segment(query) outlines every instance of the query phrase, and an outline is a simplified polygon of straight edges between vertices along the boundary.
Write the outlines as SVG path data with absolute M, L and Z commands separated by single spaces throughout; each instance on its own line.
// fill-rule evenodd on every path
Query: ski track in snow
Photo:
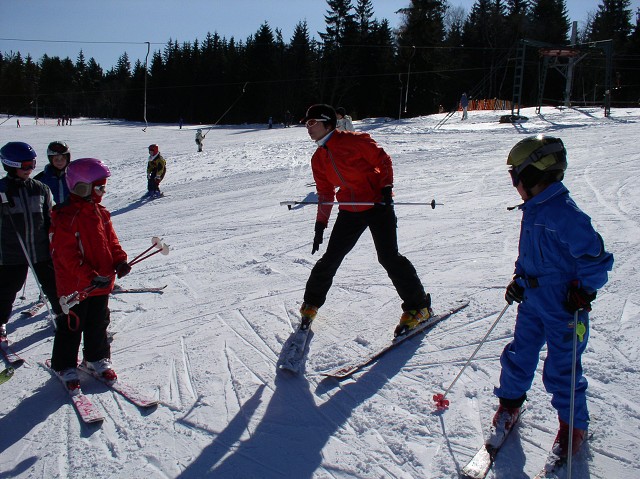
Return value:
M 72 127 L 34 126 L 25 117 L 20 130 L 0 124 L 1 141 L 27 141 L 39 152 L 39 170 L 46 163 L 45 146 L 55 138 L 69 142 L 73 158 L 100 157 L 112 170 L 104 200 L 122 244 L 131 258 L 150 246 L 150 237 L 159 236 L 171 247 L 169 256 L 157 255 L 135 266 L 131 274 L 117 282 L 124 287 L 168 285 L 163 294 L 122 294 L 111 297 L 112 358 L 121 379 L 160 399 L 157 409 L 141 410 L 94 379 L 82 377 L 83 390 L 106 414 L 102 425 L 82 425 L 59 382 L 37 364 L 51 356 L 52 331 L 43 312 L 31 319 L 19 314 L 38 294 L 32 277 L 28 277 L 25 301 L 17 300 L 8 327 L 15 348 L 27 361 L 0 390 L 0 477 L 30 478 L 284 478 L 333 479 L 396 478 L 453 479 L 481 445 L 498 402 L 492 394 L 500 374 L 499 355 L 513 333 L 516 307 L 510 308 L 447 396 L 452 403 L 446 412 L 436 412 L 432 398 L 450 385 L 504 306 L 504 293 L 517 253 L 520 213 L 505 209 L 520 202 L 505 170 L 507 152 L 522 137 L 543 132 L 562 137 L 570 155 L 566 184 L 579 205 L 590 216 L 616 261 L 609 283 L 599 292 L 591 318 L 591 338 L 583 360 L 588 380 L 592 437 L 576 461 L 575 477 L 594 479 L 635 477 L 640 467 L 638 446 L 640 373 L 640 269 L 640 200 L 638 160 L 639 109 L 615 107 L 607 120 L 599 109 L 543 108 L 541 116 L 529 108 L 522 112 L 530 120 L 518 125 L 498 124 L 499 112 L 470 112 L 468 122 L 453 118 L 435 131 L 442 114 L 398 121 L 375 119 L 356 122 L 357 129 L 371 133 L 393 158 L 396 201 L 443 203 L 435 207 L 396 207 L 400 251 L 411 260 L 431 295 L 436 312 L 466 297 L 470 306 L 341 383 L 318 374 L 343 365 L 387 343 L 400 315 L 400 301 L 378 261 L 368 232 L 343 262 L 314 326 L 304 375 L 290 376 L 276 370 L 281 349 L 300 321 L 298 312 L 308 274 L 320 255 L 310 255 L 316 210 L 309 206 L 286 209 L 279 201 L 314 197 L 309 160 L 315 148 L 302 127 L 267 130 L 260 125 L 212 127 L 202 153 L 194 152 L 194 128 L 150 124 L 145 133 L 138 123 L 77 119 Z M 543 349 L 524 418 L 502 451 L 489 479 L 531 477 L 541 469 L 556 433 L 557 420 L 541 381 Z M 162 198 L 144 202 L 147 145 L 157 142 L 168 163 Z

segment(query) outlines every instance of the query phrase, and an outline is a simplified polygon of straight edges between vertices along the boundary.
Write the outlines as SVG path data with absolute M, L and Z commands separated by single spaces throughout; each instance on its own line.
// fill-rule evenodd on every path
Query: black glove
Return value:
M 381 191 L 383 202 L 386 206 L 392 206 L 393 204 L 392 186 L 390 185 L 382 188 Z
M 524 288 L 518 284 L 514 278 L 509 284 L 506 289 L 505 295 L 505 299 L 511 306 L 514 301 L 518 303 L 522 302 L 524 298 Z
M 111 284 L 112 277 L 103 276 L 99 276 L 99 275 L 92 280 L 91 285 L 95 287 L 97 289 L 101 289 L 109 287 Z
M 564 305 L 569 312 L 574 313 L 579 310 L 591 311 L 591 302 L 595 300 L 597 292 L 589 293 L 580 287 L 578 280 L 575 280 L 570 283 L 567 294 L 567 300 Z
M 121 278 L 127 275 L 131 270 L 131 266 L 126 262 L 122 262 L 116 266 L 115 270 L 118 278 Z
M 319 250 L 319 246 L 323 243 L 323 233 L 326 225 L 316 220 L 315 227 L 315 234 L 314 238 L 312 251 L 312 255 Z

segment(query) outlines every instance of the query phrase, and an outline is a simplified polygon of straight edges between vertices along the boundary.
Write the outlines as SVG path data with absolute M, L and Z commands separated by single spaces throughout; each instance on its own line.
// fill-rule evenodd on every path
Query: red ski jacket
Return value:
M 393 171 L 391 158 L 367 133 L 340 131 L 334 130 L 325 144 L 317 149 L 311 160 L 312 169 L 318 195 L 318 203 L 332 202 L 336 199 L 340 202 L 382 202 L 381 188 L 393 185 Z M 316 220 L 327 225 L 333 205 L 325 205 L 319 204 Z M 338 209 L 355 212 L 364 211 L 373 207 L 360 205 L 340 205 Z
M 127 261 L 127 256 L 120 244 L 111 222 L 111 216 L 104 206 L 83 199 L 75 195 L 70 195 L 68 201 L 55 207 L 52 212 L 50 235 L 50 246 L 55 272 L 58 296 L 66 296 L 76 291 L 82 291 L 91 285 L 91 281 L 97 276 L 113 276 L 110 288 L 93 289 L 89 296 L 109 295 L 115 281 L 115 269 L 118 264 Z

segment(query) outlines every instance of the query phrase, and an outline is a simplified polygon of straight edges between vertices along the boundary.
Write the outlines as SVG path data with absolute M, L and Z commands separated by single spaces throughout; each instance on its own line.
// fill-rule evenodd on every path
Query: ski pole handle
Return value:
M 77 291 L 66 296 L 59 297 L 59 303 L 64 314 L 68 314 L 71 308 L 88 297 L 88 293 L 96 289 L 96 286 L 90 286 L 79 292 Z

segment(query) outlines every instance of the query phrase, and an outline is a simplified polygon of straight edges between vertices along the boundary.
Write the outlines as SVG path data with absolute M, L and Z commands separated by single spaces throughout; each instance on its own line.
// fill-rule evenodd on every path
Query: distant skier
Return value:
M 336 126 L 336 130 L 343 131 L 356 131 L 353 125 L 351 116 L 347 115 L 345 108 L 341 107 L 337 107 L 335 111 L 336 111 L 336 119 L 337 117 Z
M 36 175 L 34 179 L 40 181 L 49 187 L 53 196 L 53 200 L 57 204 L 63 203 L 67 199 L 69 192 L 66 182 L 66 168 L 71 160 L 71 156 L 68 145 L 62 141 L 55 141 L 50 143 L 47 149 L 47 153 L 49 164 L 45 165 L 44 170 Z
M 202 152 L 204 139 L 205 137 L 202 132 L 202 129 L 198 129 L 196 133 L 195 140 L 196 143 L 198 147 L 198 152 Z
M 18 292 L 25 282 L 30 262 L 33 267 L 37 278 L 55 313 L 63 313 L 57 298 L 54 270 L 49 250 L 49 232 L 50 218 L 53 202 L 49 188 L 40 182 L 29 177 L 36 166 L 36 153 L 29 144 L 21 142 L 9 142 L 0 149 L 0 158 L 7 175 L 0 180 L 0 337 L 7 337 L 6 325 L 11 315 L 13 304 Z
M 468 119 L 468 112 L 467 114 L 468 106 L 469 102 L 467 97 L 466 92 L 463 92 L 462 97 L 461 95 L 460 103 L 462 110 L 462 116 L 461 120 L 465 120 Z
M 364 231 L 368 228 L 372 235 L 379 263 L 383 266 L 402 300 L 403 313 L 394 334 L 399 335 L 404 333 L 430 317 L 430 295 L 426 294 L 415 269 L 409 260 L 398 252 L 396 221 L 392 198 L 393 172 L 391 157 L 367 134 L 340 131 L 336 130 L 336 111 L 329 105 L 317 104 L 309 107 L 304 120 L 309 136 L 319 146 L 310 160 L 318 195 L 318 205 L 312 254 L 319 250 L 332 209 L 332 202 L 336 199 L 345 202 L 377 202 L 376 206 L 364 205 L 341 205 L 325 253 L 314 266 L 307 282 L 301 311 L 302 321 L 300 329 L 308 328 L 325 300 L 335 275 L 344 258 L 353 248 Z
M 587 382 L 583 375 L 581 357 L 586 348 L 589 335 L 589 312 L 597 290 L 606 283 L 613 264 L 613 256 L 606 251 L 601 236 L 594 230 L 589 217 L 578 208 L 562 182 L 567 165 L 566 151 L 562 141 L 558 138 L 540 135 L 523 139 L 512 148 L 507 159 L 513 184 L 524 201 L 519 207 L 523 214 L 514 278 L 506 289 L 505 299 L 510 304 L 519 303 L 513 340 L 505 347 L 500 360 L 502 367 L 499 385 L 494 391 L 499 400 L 499 407 L 493 419 L 488 445 L 498 447 L 506 434 L 518 420 L 522 406 L 534 378 L 541 348 L 547 343 L 547 355 L 543 368 L 543 382 L 547 391 L 552 395 L 551 404 L 558 411 L 559 429 L 551 452 L 561 458 L 568 457 L 572 360 L 574 327 L 578 335 L 573 439 L 572 454 L 576 453 L 584 441 L 589 421 L 586 396 Z M 574 326 L 574 315 L 578 311 L 578 324 Z
M 160 153 L 159 148 L 157 144 L 152 144 L 148 146 L 149 155 L 147 169 L 148 188 L 147 195 L 152 197 L 157 196 L 161 196 L 161 192 L 159 186 L 166 173 L 166 161 Z
M 98 159 L 84 158 L 71 162 L 67 170 L 67 181 L 70 192 L 69 201 L 55 207 L 52 214 L 51 237 L 51 250 L 54 263 L 59 297 L 68 296 L 76 292 L 85 292 L 86 298 L 71 307 L 68 315 L 61 315 L 57 320 L 57 327 L 54 339 L 51 366 L 60 375 L 70 391 L 78 390 L 80 385 L 76 367 L 81 340 L 83 340 L 83 356 L 88 368 L 96 371 L 109 381 L 117 381 L 117 375 L 112 367 L 110 343 L 107 338 L 107 330 L 110 320 L 108 301 L 116 277 L 121 278 L 130 272 L 131 268 L 127 262 L 127 256 L 120 244 L 112 225 L 110 213 L 101 204 L 110 172 L 107 166 Z

